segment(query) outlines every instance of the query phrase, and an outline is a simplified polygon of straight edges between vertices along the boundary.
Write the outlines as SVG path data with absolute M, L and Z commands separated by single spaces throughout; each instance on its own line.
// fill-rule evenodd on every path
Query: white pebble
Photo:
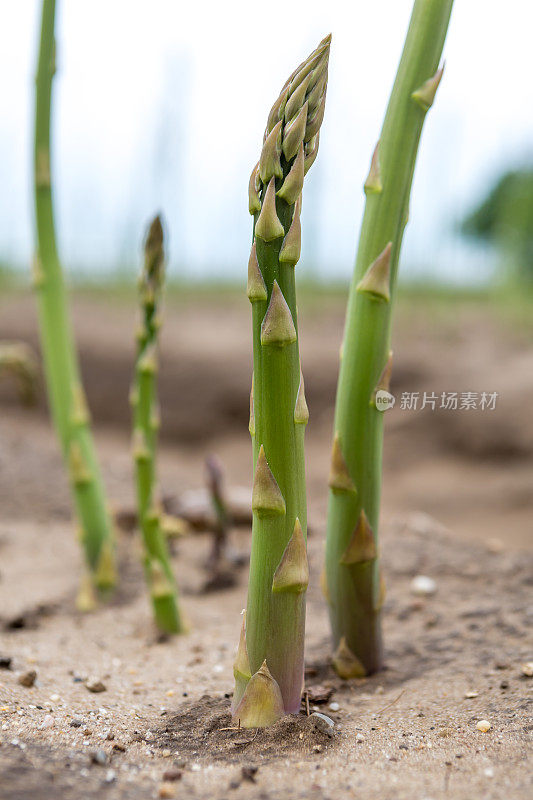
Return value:
M 221 673 L 224 671 L 224 666 L 221 664 L 215 664 L 213 667 L 213 672 L 216 673 L 220 674 Z
M 492 729 L 492 724 L 487 720 L 479 720 L 476 725 L 477 729 L 481 732 L 487 732 Z
M 338 711 L 340 708 L 340 706 L 338 702 L 333 702 L 329 704 L 329 709 L 332 711 Z
M 40 727 L 43 729 L 49 728 L 53 726 L 54 725 L 54 721 L 53 717 L 49 714 L 46 714 L 42 723 Z
M 437 585 L 434 579 L 428 576 L 422 575 L 416 575 L 411 582 L 410 589 L 411 593 L 418 596 L 430 596 L 435 594 L 437 590 Z

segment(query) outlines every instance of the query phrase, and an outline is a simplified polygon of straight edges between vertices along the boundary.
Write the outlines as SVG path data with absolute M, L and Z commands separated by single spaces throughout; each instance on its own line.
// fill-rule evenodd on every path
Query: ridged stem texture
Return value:
M 113 529 L 90 429 L 89 416 L 81 380 L 69 314 L 65 282 L 56 246 L 51 183 L 50 130 L 52 81 L 55 70 L 55 0 L 43 0 L 41 34 L 36 79 L 34 174 L 36 235 L 36 252 L 33 271 L 34 283 L 38 301 L 41 342 L 51 411 L 69 473 L 73 497 L 80 526 L 80 534 L 88 570 L 77 602 L 81 608 L 88 609 L 94 604 L 93 585 L 105 590 L 115 583 Z
M 134 383 L 132 391 L 133 419 L 133 446 L 137 494 L 138 516 L 143 538 L 145 575 L 150 593 L 156 625 L 164 633 L 180 633 L 183 629 L 177 594 L 176 584 L 169 557 L 166 537 L 162 527 L 162 511 L 156 495 L 156 452 L 159 421 L 157 406 L 157 343 L 159 324 L 158 313 L 164 279 L 164 259 L 163 228 L 158 215 L 150 225 L 145 242 L 143 266 L 139 281 L 139 295 L 141 322 L 137 337 L 137 353 Z
M 374 672 L 382 666 L 382 643 L 380 615 L 384 591 L 379 569 L 377 540 L 382 472 L 383 415 L 388 387 L 391 367 L 390 340 L 392 301 L 403 234 L 408 217 L 409 199 L 419 141 L 426 114 L 432 103 L 442 74 L 439 64 L 454 0 L 415 0 L 407 36 L 380 137 L 372 158 L 369 175 L 365 183 L 366 202 L 353 278 L 349 296 L 336 401 L 327 531 L 326 566 L 324 589 L 328 603 L 335 650 L 334 665 L 342 677 L 354 677 Z
M 234 710 L 242 725 L 270 724 L 279 713 L 295 713 L 299 710 L 303 680 L 305 600 L 308 578 L 306 546 L 306 498 L 304 452 L 304 432 L 308 417 L 299 356 L 294 268 L 300 257 L 300 209 L 304 176 L 316 157 L 325 104 L 330 41 L 328 36 L 288 79 L 268 117 L 261 155 L 249 182 L 249 209 L 254 217 L 254 234 L 249 263 L 247 293 L 252 305 L 253 348 L 253 381 L 250 408 L 250 428 L 253 444 L 254 475 L 252 505 L 253 521 L 249 587 L 245 628 L 235 668 L 236 683 Z

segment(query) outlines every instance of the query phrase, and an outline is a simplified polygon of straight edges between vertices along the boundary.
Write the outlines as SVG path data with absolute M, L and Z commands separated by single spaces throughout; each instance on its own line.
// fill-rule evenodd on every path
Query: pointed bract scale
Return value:
M 328 485 L 334 493 L 345 492 L 356 493 L 356 488 L 351 477 L 342 451 L 339 433 L 336 431 L 333 444 L 331 458 L 331 464 Z
M 133 433 L 133 442 L 132 451 L 134 460 L 139 461 L 148 461 L 150 458 L 150 450 L 142 428 L 136 428 Z
M 368 294 L 375 300 L 389 302 L 390 300 L 390 265 L 392 246 L 390 241 L 370 266 L 365 274 L 357 286 L 357 291 Z
M 95 584 L 101 589 L 108 589 L 114 586 L 116 582 L 116 576 L 114 552 L 112 544 L 107 538 L 101 546 L 97 567 L 95 574 Z
M 302 142 L 292 166 L 281 187 L 277 192 L 277 196 L 282 198 L 290 205 L 294 204 L 300 195 L 302 191 L 304 180 L 304 146 Z
M 85 394 L 82 386 L 80 382 L 76 382 L 72 385 L 71 394 L 71 411 L 70 418 L 73 425 L 81 426 L 86 424 L 90 421 L 90 416 Z
M 264 318 L 261 327 L 261 346 L 269 345 L 284 346 L 293 343 L 297 340 L 297 336 L 291 312 L 287 303 L 276 280 L 274 280 L 270 301 Z
M 283 134 L 283 140 L 282 147 L 286 160 L 291 161 L 297 153 L 301 143 L 304 139 L 307 123 L 308 106 L 306 101 L 298 114 L 291 123 L 285 126 Z
M 40 146 L 36 152 L 35 169 L 35 183 L 37 189 L 49 189 L 51 184 L 50 163 L 50 155 L 48 147 Z
M 285 501 L 277 483 L 267 461 L 263 445 L 261 445 L 258 455 L 254 477 L 252 493 L 252 511 L 260 517 L 282 515 L 284 515 L 286 511 Z
M 376 394 L 379 391 L 389 392 L 392 369 L 392 365 L 393 355 L 392 351 L 389 351 L 389 356 L 385 365 L 381 373 L 372 396 L 371 404 L 375 406 Z
M 79 486 L 89 483 L 92 477 L 89 469 L 85 461 L 80 444 L 76 441 L 72 441 L 69 447 L 68 456 L 69 469 L 71 481 L 76 485 Z
M 233 719 L 243 728 L 253 728 L 266 727 L 273 724 L 285 714 L 281 692 L 278 684 L 269 671 L 265 660 L 259 670 L 251 677 L 241 700 L 233 714 Z
M 281 178 L 283 175 L 283 170 L 280 163 L 281 147 L 281 139 L 282 121 L 279 121 L 268 135 L 263 145 L 259 163 L 259 177 L 266 186 L 272 177 Z
M 305 148 L 304 171 L 305 176 L 315 161 L 318 154 L 319 144 L 319 132 L 313 139 L 306 143 Z
M 158 367 L 157 349 L 155 343 L 147 346 L 144 353 L 138 362 L 138 368 L 141 373 L 148 374 L 156 374 Z
M 242 623 L 237 654 L 233 666 L 233 672 L 235 681 L 235 685 L 232 702 L 232 712 L 235 710 L 244 694 L 246 687 L 251 677 L 251 672 L 246 643 L 246 637 L 245 622 L 246 612 L 243 610 L 242 619 Z
M 412 98 L 426 113 L 432 105 L 435 99 L 436 93 L 443 75 L 444 67 L 437 70 L 437 72 L 416 90 L 411 95 Z
M 301 253 L 301 223 L 300 219 L 301 201 L 301 194 L 295 204 L 292 222 L 283 242 L 279 255 L 279 262 L 295 266 L 299 260 Z
M 305 396 L 305 392 L 304 381 L 302 373 L 300 371 L 300 381 L 294 411 L 294 422 L 297 424 L 307 425 L 309 418 L 309 412 Z
M 271 111 L 270 111 L 265 132 L 264 139 L 265 140 L 276 124 L 283 118 L 284 114 L 285 106 L 289 92 L 289 88 L 287 84 L 282 90 L 278 98 L 272 107 Z
M 340 560 L 341 564 L 348 565 L 357 564 L 375 559 L 377 557 L 377 553 L 374 535 L 366 514 L 364 510 L 361 510 L 358 521 L 347 547 Z
M 148 580 L 151 597 L 155 599 L 160 599 L 174 596 L 174 587 L 169 579 L 161 562 L 154 558 L 149 561 L 148 568 Z
M 294 117 L 298 114 L 304 103 L 306 94 L 312 75 L 310 72 L 302 81 L 299 85 L 290 95 L 285 106 L 284 117 L 287 124 L 291 122 Z
M 315 114 L 322 100 L 322 98 L 327 88 L 328 72 L 327 64 L 329 56 L 328 54 L 323 56 L 321 61 L 316 68 L 313 75 L 314 86 L 309 93 L 307 98 L 308 104 L 308 112 L 311 117 Z
M 287 545 L 280 562 L 274 574 L 272 588 L 272 593 L 289 592 L 298 594 L 306 591 L 309 580 L 309 570 L 306 544 L 302 529 L 297 517 L 292 535 Z
M 259 191 L 257 183 L 258 179 L 259 163 L 254 168 L 250 176 L 248 193 L 249 197 L 249 212 L 252 216 L 261 210 L 261 204 L 259 195 Z
M 275 188 L 275 179 L 271 178 L 264 196 L 260 213 L 255 226 L 255 235 L 265 241 L 269 242 L 281 237 L 284 235 L 284 228 L 277 215 L 276 207 Z
M 326 94 L 324 94 L 316 111 L 312 117 L 308 119 L 304 139 L 307 142 L 311 140 L 319 131 L 323 121 L 325 112 Z
M 365 194 L 373 194 L 382 192 L 382 185 L 379 158 L 379 141 L 378 141 L 372 154 L 370 169 L 364 185 Z
M 258 262 L 255 242 L 251 245 L 251 250 L 248 265 L 247 296 L 251 303 L 267 300 L 267 290 Z
M 252 375 L 252 382 L 250 394 L 250 401 L 249 424 L 249 432 L 252 437 L 255 436 L 255 423 L 254 400 L 254 381 Z
M 78 593 L 76 599 L 76 607 L 79 612 L 86 613 L 92 611 L 97 607 L 97 602 L 92 577 L 89 573 L 85 573 L 82 577 Z
M 338 647 L 333 656 L 332 665 L 336 672 L 342 679 L 346 680 L 365 677 L 366 671 L 363 665 L 360 661 L 353 653 L 348 646 L 345 637 L 342 637 Z

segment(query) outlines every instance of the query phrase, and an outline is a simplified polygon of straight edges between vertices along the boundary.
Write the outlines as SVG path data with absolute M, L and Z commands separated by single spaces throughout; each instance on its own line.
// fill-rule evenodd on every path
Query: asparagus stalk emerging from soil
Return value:
M 289 78 L 269 114 L 260 160 L 252 172 L 249 188 L 249 209 L 254 218 L 254 234 L 249 261 L 247 294 L 252 305 L 254 364 L 250 421 L 254 462 L 252 543 L 247 612 L 235 668 L 234 718 L 247 728 L 269 724 L 284 713 L 295 713 L 299 710 L 303 680 L 303 657 L 305 614 L 305 596 L 308 580 L 306 545 L 306 500 L 304 454 L 304 433 L 308 415 L 299 360 L 294 269 L 300 255 L 300 210 L 304 176 L 316 157 L 325 104 L 330 43 L 329 35 Z
M 371 160 L 370 172 L 364 186 L 366 202 L 353 280 L 349 297 L 337 393 L 331 468 L 326 554 L 325 594 L 328 602 L 335 650 L 333 663 L 341 678 L 358 677 L 378 670 L 382 664 L 382 642 L 380 626 L 380 611 L 383 600 L 383 585 L 379 570 L 377 542 L 381 483 L 383 426 L 383 407 L 379 391 L 387 392 L 391 370 L 390 337 L 392 301 L 403 233 L 408 218 L 409 198 L 419 141 L 425 117 L 434 99 L 442 74 L 439 64 L 454 0 L 415 0 L 411 21 L 380 137 Z
M 156 215 L 149 228 L 145 241 L 143 268 L 139 280 L 139 298 L 141 310 L 141 324 L 138 335 L 134 385 L 132 392 L 133 418 L 133 443 L 136 478 L 138 517 L 143 536 L 145 573 L 152 601 L 155 621 L 160 630 L 167 633 L 180 633 L 183 629 L 178 602 L 175 580 L 170 563 L 166 539 L 162 526 L 162 510 L 156 496 L 155 479 L 155 457 L 159 420 L 156 406 L 157 342 L 159 323 L 157 312 L 164 280 L 164 261 L 163 230 L 160 217 Z
M 41 33 L 36 80 L 34 175 L 36 234 L 37 242 L 34 266 L 34 284 L 38 300 L 41 341 L 51 411 L 69 473 L 88 571 L 78 599 L 79 606 L 85 610 L 94 604 L 93 585 L 104 590 L 115 583 L 113 529 L 91 435 L 88 411 L 80 376 L 76 350 L 67 305 L 67 292 L 56 245 L 51 184 L 50 145 L 50 127 L 52 80 L 55 70 L 55 0 L 43 0 Z

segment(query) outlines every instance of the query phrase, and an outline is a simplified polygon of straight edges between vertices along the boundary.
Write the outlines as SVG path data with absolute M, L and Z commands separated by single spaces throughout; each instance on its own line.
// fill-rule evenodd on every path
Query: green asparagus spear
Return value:
M 80 526 L 80 535 L 85 553 L 87 571 L 78 600 L 79 608 L 88 609 L 94 604 L 93 588 L 107 589 L 115 583 L 113 528 L 106 501 L 89 424 L 89 415 L 80 376 L 76 350 L 68 311 L 67 292 L 56 245 L 51 184 L 50 127 L 52 80 L 55 70 L 55 0 L 43 0 L 41 34 L 36 79 L 34 175 L 36 235 L 36 254 L 33 267 L 34 281 L 38 301 L 41 342 L 51 411 L 69 473 L 74 501 Z
M 164 257 L 163 230 L 160 217 L 156 216 L 150 226 L 145 240 L 143 268 L 139 280 L 139 298 L 141 310 L 141 324 L 138 334 L 134 387 L 132 393 L 133 417 L 133 443 L 136 479 L 138 515 L 143 537 L 145 573 L 152 601 L 155 622 L 161 631 L 168 633 L 179 633 L 183 631 L 175 580 L 169 558 L 166 538 L 162 529 L 162 511 L 156 495 L 155 474 L 155 460 L 159 420 L 156 406 L 157 400 L 156 376 L 157 372 L 157 342 L 159 323 L 157 313 L 164 281 Z
M 384 593 L 378 558 L 377 540 L 382 470 L 383 413 L 386 404 L 391 370 L 390 338 L 392 302 L 403 233 L 408 217 L 409 198 L 419 141 L 426 113 L 432 105 L 442 74 L 439 64 L 454 0 L 415 0 L 409 29 L 379 141 L 372 157 L 369 174 L 364 186 L 366 201 L 353 281 L 350 290 L 337 394 L 329 495 L 325 583 L 335 650 L 333 664 L 343 679 L 377 671 L 382 666 L 382 644 L 380 614 Z
M 305 596 L 308 580 L 306 545 L 306 498 L 304 456 L 304 432 L 308 417 L 299 357 L 294 268 L 300 257 L 300 210 L 304 176 L 316 157 L 325 104 L 330 41 L 329 35 L 288 79 L 269 115 L 260 159 L 252 173 L 249 186 L 249 209 L 254 218 L 254 234 L 249 262 L 247 294 L 252 306 L 253 346 L 254 363 L 250 423 L 253 446 L 254 477 L 252 503 L 253 517 L 252 544 L 247 612 L 235 668 L 234 718 L 247 727 L 268 725 L 284 713 L 295 713 L 299 710 L 303 680 L 303 658 L 305 615 Z

